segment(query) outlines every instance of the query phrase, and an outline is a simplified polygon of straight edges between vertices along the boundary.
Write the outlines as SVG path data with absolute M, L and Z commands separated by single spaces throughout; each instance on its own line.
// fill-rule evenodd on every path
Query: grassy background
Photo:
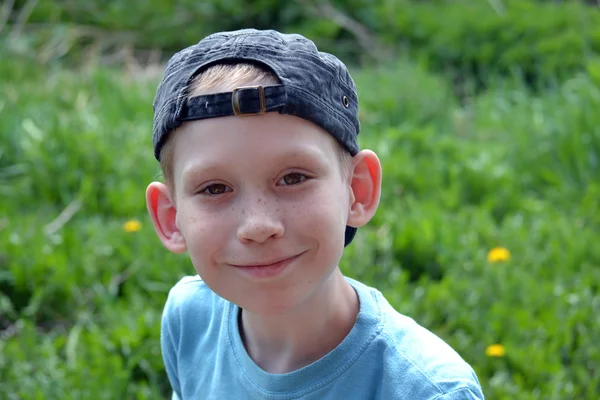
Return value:
M 485 88 L 467 95 L 457 92 L 454 78 L 433 68 L 430 57 L 397 58 L 386 63 L 352 68 L 361 97 L 361 147 L 376 150 L 384 165 L 383 201 L 374 221 L 360 232 L 341 260 L 344 273 L 381 289 L 395 307 L 445 339 L 475 368 L 488 399 L 597 399 L 600 392 L 600 351 L 594 340 L 600 336 L 600 245 L 600 75 L 588 64 L 550 85 L 533 87 L 526 76 L 496 76 L 485 81 Z M 187 257 L 169 254 L 157 240 L 145 211 L 144 192 L 147 183 L 160 176 L 151 147 L 152 98 L 161 73 L 160 68 L 116 68 L 93 62 L 72 68 L 15 51 L 13 44 L 0 50 L 0 399 L 165 399 L 169 389 L 160 357 L 159 338 L 160 314 L 169 288 L 183 275 L 194 273 Z M 487 252 L 498 245 L 509 250 L 510 260 L 490 263 Z M 486 356 L 486 348 L 502 344 L 505 354 L 499 357 Z M 123 224 L 139 220 L 141 229 L 128 232 Z

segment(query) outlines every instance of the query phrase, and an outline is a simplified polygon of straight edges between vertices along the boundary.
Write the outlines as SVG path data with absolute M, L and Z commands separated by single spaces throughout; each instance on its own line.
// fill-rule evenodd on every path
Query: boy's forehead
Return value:
M 218 164 L 220 160 L 226 159 L 230 162 L 241 162 L 251 156 L 260 155 L 257 160 L 265 162 L 292 159 L 322 160 L 321 162 L 335 161 L 335 139 L 321 128 L 310 122 L 300 118 L 276 113 L 271 113 L 266 115 L 240 118 L 235 116 L 185 122 L 179 129 L 176 138 L 174 159 L 198 166 L 204 164 Z

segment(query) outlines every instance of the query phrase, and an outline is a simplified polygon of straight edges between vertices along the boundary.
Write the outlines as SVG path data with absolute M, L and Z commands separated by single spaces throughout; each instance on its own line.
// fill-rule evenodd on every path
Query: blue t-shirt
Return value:
M 380 292 L 350 278 L 346 278 L 358 294 L 360 309 L 356 322 L 350 333 L 336 348 L 316 362 L 293 372 L 282 374 L 267 373 L 254 363 L 245 350 L 238 329 L 238 307 L 215 294 L 199 276 L 183 278 L 170 292 L 163 315 L 161 341 L 163 356 L 168 376 L 174 391 L 173 399 L 290 399 L 347 400 L 351 399 L 412 400 L 460 400 L 484 398 L 477 378 L 473 370 L 450 346 L 411 319 L 395 311 Z

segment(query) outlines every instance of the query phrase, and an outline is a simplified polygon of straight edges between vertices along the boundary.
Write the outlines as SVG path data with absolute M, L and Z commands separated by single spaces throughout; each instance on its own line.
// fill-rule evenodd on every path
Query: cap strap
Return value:
M 260 86 L 243 87 L 237 88 L 230 92 L 204 95 L 191 98 L 182 105 L 181 111 L 177 119 L 180 121 L 184 121 L 220 117 L 234 115 L 242 116 L 251 115 L 258 115 L 272 111 L 278 111 L 284 107 L 286 103 L 286 94 L 284 85 L 276 85 L 264 87 Z

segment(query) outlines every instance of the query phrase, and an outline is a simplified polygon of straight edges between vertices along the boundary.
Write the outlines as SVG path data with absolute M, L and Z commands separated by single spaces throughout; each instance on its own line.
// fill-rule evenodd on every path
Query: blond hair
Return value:
M 226 92 L 231 91 L 237 87 L 243 86 L 258 85 L 267 86 L 280 84 L 281 83 L 277 76 L 271 71 L 265 68 L 255 64 L 245 63 L 237 63 L 233 64 L 220 64 L 211 66 L 193 79 L 188 89 L 188 95 L 190 99 L 196 97 L 208 94 Z M 175 132 L 171 132 L 162 148 L 160 152 L 160 165 L 163 175 L 166 184 L 173 190 L 174 186 L 172 165 L 173 165 L 174 142 L 173 139 Z M 344 177 L 347 178 L 352 162 L 352 156 L 342 145 L 335 141 L 337 145 L 339 162 L 340 161 Z

